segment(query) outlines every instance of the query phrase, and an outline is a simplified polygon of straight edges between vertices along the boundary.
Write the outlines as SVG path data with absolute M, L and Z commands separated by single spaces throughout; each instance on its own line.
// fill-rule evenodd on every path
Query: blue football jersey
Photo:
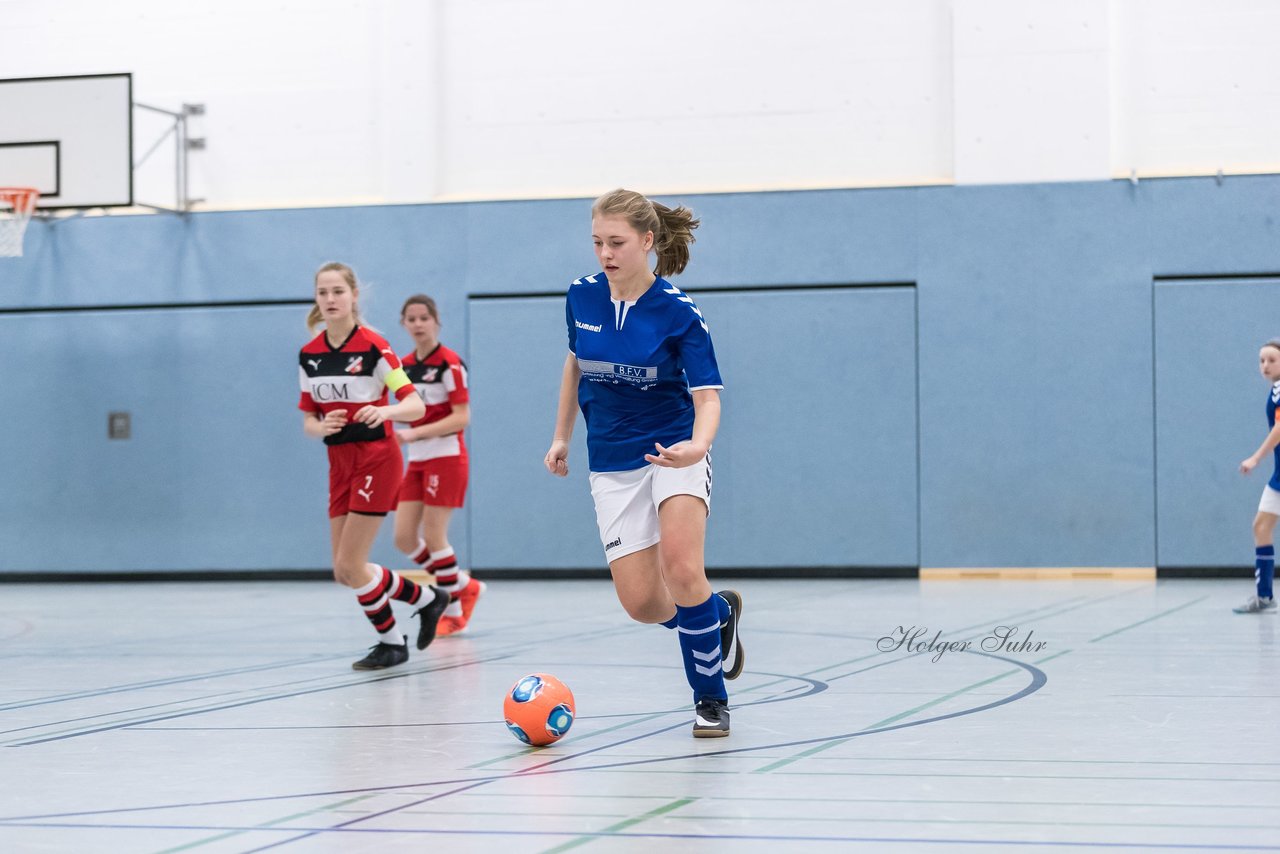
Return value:
M 612 300 L 606 275 L 602 272 L 573 281 L 566 296 L 566 316 L 569 344 L 582 372 L 577 399 L 585 417 L 590 471 L 596 472 L 629 471 L 649 465 L 643 455 L 653 453 L 655 441 L 666 446 L 692 438 L 694 418 L 691 390 L 723 388 L 707 324 L 691 298 L 661 277 L 633 303 Z
M 1280 382 L 1275 382 L 1270 390 L 1266 406 L 1267 419 L 1269 428 L 1274 428 L 1276 420 L 1276 413 L 1277 407 L 1280 402 Z M 1273 452 L 1275 468 L 1268 485 L 1274 489 L 1280 491 L 1280 445 Z

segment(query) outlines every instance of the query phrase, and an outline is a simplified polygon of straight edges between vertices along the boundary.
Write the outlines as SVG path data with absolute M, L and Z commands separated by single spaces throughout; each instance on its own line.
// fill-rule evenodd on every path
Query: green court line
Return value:
M 658 807 L 639 816 L 619 822 L 591 835 L 586 835 L 546 850 L 541 854 L 557 854 L 588 843 L 603 835 L 613 834 L 653 818 L 666 814 L 696 801 L 698 798 L 683 798 Z
M 604 734 L 672 715 L 678 713 L 674 711 L 657 713 L 645 717 L 627 721 L 605 729 L 593 730 L 585 738 Z M 473 770 L 483 768 L 513 759 L 528 756 L 535 752 L 535 748 L 526 748 L 522 751 L 501 756 L 464 767 L 464 770 Z M 548 758 L 554 758 L 556 754 L 547 754 Z M 571 742 L 562 741 L 557 744 L 566 744 Z M 571 743 L 574 743 L 583 739 L 578 739 Z
M 376 797 L 376 795 L 369 794 L 333 803 L 259 824 L 258 827 L 267 828 L 325 811 L 333 811 L 343 806 Z M 250 832 L 245 830 L 236 830 L 210 837 L 180 846 L 164 849 L 154 854 L 173 854 L 177 852 L 188 850 Z
M 1091 639 L 1090 643 L 1111 637 L 1117 634 L 1142 625 L 1176 612 L 1208 599 L 1208 594 L 1197 599 L 1188 602 L 1169 610 L 1124 627 L 1115 630 Z
M 1023 671 L 1015 669 L 1007 671 L 936 698 L 928 702 L 865 727 L 862 731 L 875 730 L 891 724 L 960 695 L 1000 680 L 1006 677 Z M 769 773 L 779 768 L 851 741 L 854 735 L 814 746 L 791 757 L 773 762 L 749 773 Z M 1034 663 L 1039 664 L 1069 653 L 1068 649 L 1043 658 Z

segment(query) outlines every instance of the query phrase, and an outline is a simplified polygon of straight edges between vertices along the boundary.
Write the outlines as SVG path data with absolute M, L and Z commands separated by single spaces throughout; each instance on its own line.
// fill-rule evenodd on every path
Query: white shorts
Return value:
M 1280 515 L 1280 492 L 1268 485 L 1264 489 L 1260 502 L 1258 511 L 1276 515 Z
M 609 562 L 649 547 L 661 541 L 658 508 L 666 499 L 676 495 L 692 495 L 704 500 L 709 514 L 712 474 L 709 454 L 696 464 L 681 468 L 662 467 L 651 464 L 639 469 L 616 472 L 592 472 L 589 477 L 602 544 Z

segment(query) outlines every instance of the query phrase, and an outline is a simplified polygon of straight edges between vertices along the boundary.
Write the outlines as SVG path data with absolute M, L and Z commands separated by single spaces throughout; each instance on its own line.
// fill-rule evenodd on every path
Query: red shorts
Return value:
M 430 506 L 459 508 L 463 506 L 468 482 L 469 467 L 467 456 L 455 455 L 410 463 L 400 490 L 400 501 L 419 501 Z
M 355 442 L 329 446 L 330 478 L 329 518 L 334 518 L 352 512 L 382 515 L 395 509 L 403 473 L 403 455 L 397 442 L 391 437 L 384 441 Z

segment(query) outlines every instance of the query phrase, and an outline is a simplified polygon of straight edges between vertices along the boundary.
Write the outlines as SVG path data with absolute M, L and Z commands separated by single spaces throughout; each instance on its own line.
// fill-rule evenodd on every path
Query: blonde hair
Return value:
M 622 216 L 639 234 L 654 233 L 654 249 L 657 256 L 656 275 L 664 277 L 681 273 L 689 261 L 689 246 L 695 239 L 692 232 L 700 225 L 700 220 L 694 217 L 692 211 L 682 206 L 671 208 L 651 200 L 639 193 L 624 189 L 617 189 L 598 198 L 592 206 L 592 216 Z
M 359 286 L 357 277 L 353 269 L 347 265 L 340 262 L 327 262 L 316 271 L 313 281 L 317 281 L 320 274 L 327 272 L 339 272 L 353 292 L 353 296 L 358 296 Z M 314 333 L 323 322 L 323 316 L 317 303 L 313 305 L 306 320 L 309 331 Z M 364 325 L 359 309 L 358 301 L 353 299 L 353 318 L 357 326 Z

